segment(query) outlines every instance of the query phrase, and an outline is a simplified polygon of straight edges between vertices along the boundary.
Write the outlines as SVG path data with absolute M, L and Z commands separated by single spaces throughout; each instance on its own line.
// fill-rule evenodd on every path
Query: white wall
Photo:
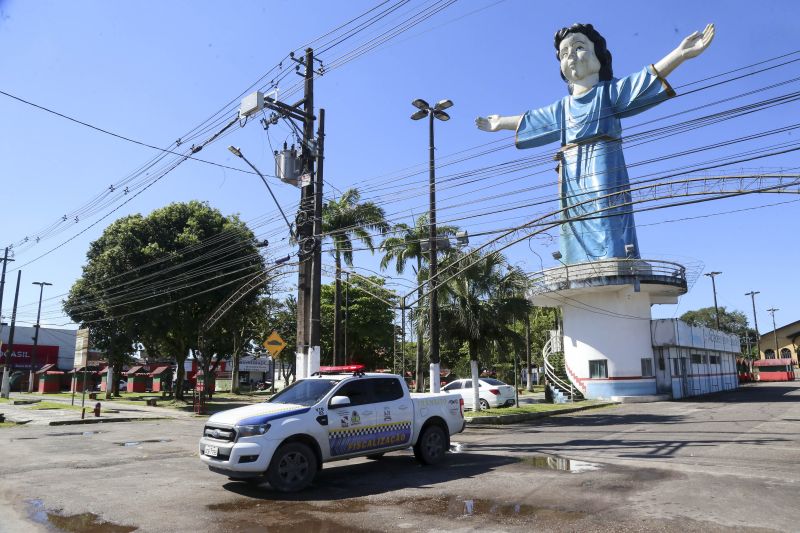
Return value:
M 589 377 L 588 361 L 595 359 L 608 359 L 608 377 L 623 376 L 641 376 L 641 358 L 653 357 L 650 329 L 650 298 L 645 292 L 636 293 L 626 288 L 619 291 L 608 291 L 587 293 L 574 296 L 562 305 L 564 334 L 564 351 L 568 366 L 581 378 Z

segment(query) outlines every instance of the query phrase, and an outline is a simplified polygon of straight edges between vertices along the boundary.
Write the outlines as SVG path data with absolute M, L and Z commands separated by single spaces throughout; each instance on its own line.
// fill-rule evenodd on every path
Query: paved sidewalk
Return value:
M 44 401 L 62 404 L 71 405 L 71 399 L 61 397 L 57 398 L 45 395 L 12 392 L 10 396 L 11 403 L 0 403 L 0 411 L 7 421 L 23 424 L 42 425 L 58 425 L 87 424 L 111 422 L 122 422 L 142 420 L 173 419 L 188 419 L 205 418 L 205 416 L 173 409 L 154 407 L 118 402 L 105 402 L 103 398 L 89 400 L 87 395 L 84 405 L 86 409 L 85 418 L 81 419 L 81 409 L 32 409 L 30 403 L 24 404 L 16 404 L 12 402 Z M 100 402 L 103 410 L 99 417 L 95 417 L 93 410 L 96 402 Z M 75 406 L 80 408 L 81 402 L 81 395 L 75 395 Z

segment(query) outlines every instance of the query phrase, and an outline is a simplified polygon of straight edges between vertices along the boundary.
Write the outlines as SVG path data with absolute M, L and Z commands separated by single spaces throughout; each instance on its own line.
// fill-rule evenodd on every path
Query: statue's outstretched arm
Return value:
M 492 132 L 500 130 L 516 130 L 523 117 L 522 115 L 511 116 L 489 115 L 486 117 L 477 117 L 475 121 L 476 125 L 480 130 Z
M 660 76 L 665 77 L 686 60 L 698 56 L 709 46 L 715 35 L 715 28 L 713 24 L 708 24 L 702 32 L 695 32 L 683 40 L 679 46 L 665 57 L 653 65 Z

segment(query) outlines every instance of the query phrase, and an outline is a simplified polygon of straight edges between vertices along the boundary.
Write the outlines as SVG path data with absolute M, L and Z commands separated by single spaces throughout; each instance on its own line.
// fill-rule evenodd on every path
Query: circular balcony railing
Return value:
M 628 259 L 614 259 L 564 265 L 544 270 L 530 276 L 533 282 L 533 295 L 564 290 L 627 284 L 640 285 L 665 285 L 684 293 L 688 290 L 686 267 L 680 264 L 662 260 Z

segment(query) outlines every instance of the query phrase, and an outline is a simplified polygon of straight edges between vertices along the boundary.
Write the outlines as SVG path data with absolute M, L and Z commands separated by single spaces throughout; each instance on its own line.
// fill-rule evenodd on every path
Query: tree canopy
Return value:
M 707 307 L 695 310 L 687 311 L 680 316 L 680 319 L 690 325 L 697 326 L 703 326 L 714 329 L 718 329 L 725 332 L 738 335 L 742 337 L 746 336 L 749 330 L 747 316 L 742 312 L 737 310 L 729 311 L 723 306 L 719 306 L 719 328 L 717 328 L 715 307 Z
M 183 363 L 191 347 L 196 349 L 201 327 L 205 321 L 233 291 L 257 274 L 264 272 L 264 260 L 257 248 L 258 244 L 252 232 L 235 216 L 226 217 L 205 203 L 194 201 L 186 203 L 174 203 L 154 211 L 146 217 L 138 214 L 121 218 L 111 224 L 89 248 L 82 276 L 72 287 L 63 307 L 72 320 L 90 329 L 91 343 L 106 350 L 121 344 L 119 338 L 142 342 L 153 357 L 174 359 L 178 364 L 179 380 L 183 374 Z M 260 297 L 255 291 L 238 301 L 236 316 L 243 320 Z
M 342 324 L 346 332 L 346 361 L 338 359 L 337 364 L 356 362 L 365 364 L 368 369 L 391 368 L 394 355 L 395 340 L 394 335 L 394 312 L 389 302 L 393 302 L 395 297 L 393 293 L 383 288 L 384 280 L 379 277 L 371 276 L 365 280 L 358 276 L 350 276 L 346 294 L 345 318 Z M 335 284 L 322 285 L 322 365 L 332 362 L 333 342 L 333 330 L 332 325 L 335 291 Z

